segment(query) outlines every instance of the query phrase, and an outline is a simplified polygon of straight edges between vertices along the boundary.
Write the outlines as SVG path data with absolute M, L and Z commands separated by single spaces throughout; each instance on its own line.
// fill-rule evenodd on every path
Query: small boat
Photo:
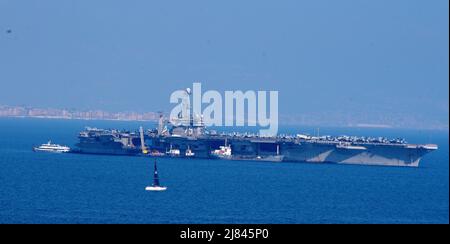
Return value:
M 188 147 L 188 148 L 185 153 L 186 158 L 187 157 L 191 157 L 195 156 L 195 153 L 191 150 L 189 146 Z
M 180 156 L 180 151 L 179 149 L 175 149 L 172 147 L 172 143 L 170 146 L 170 150 L 168 151 L 166 151 L 166 155 L 168 155 L 172 157 L 176 157 Z
M 144 189 L 147 191 L 164 191 L 168 188 L 164 186 L 160 186 L 159 178 L 158 176 L 156 160 L 154 162 L 154 177 L 152 186 L 148 186 Z
M 50 152 L 59 153 L 65 153 L 70 151 L 70 149 L 69 147 L 56 144 L 52 144 L 51 141 L 48 141 L 48 143 L 42 144 L 38 147 L 33 147 L 33 150 L 36 151 Z
M 227 139 L 225 139 L 225 144 L 224 146 L 220 146 L 219 149 L 213 150 L 211 153 L 212 156 L 221 159 L 231 159 L 232 157 L 232 149 L 230 145 L 227 145 Z
M 278 144 L 277 146 L 277 150 L 276 155 L 259 155 L 237 156 L 232 154 L 232 150 L 230 145 L 226 145 L 224 146 L 220 146 L 220 149 L 217 149 L 211 152 L 211 156 L 215 158 L 220 159 L 239 161 L 254 161 L 275 162 L 282 162 L 284 158 L 284 155 L 280 155 L 280 149 Z
M 162 152 L 159 152 L 158 150 L 154 150 L 149 153 L 150 156 L 159 157 L 165 156 L 166 154 Z

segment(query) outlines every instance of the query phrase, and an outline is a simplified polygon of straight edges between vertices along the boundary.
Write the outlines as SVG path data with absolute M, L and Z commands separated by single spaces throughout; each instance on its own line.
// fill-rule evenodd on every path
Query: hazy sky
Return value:
M 151 111 L 170 110 L 169 96 L 172 91 L 189 86 L 195 81 L 202 81 L 204 89 L 229 90 L 279 90 L 280 113 L 289 115 L 326 114 L 344 114 L 351 117 L 369 116 L 395 121 L 408 116 L 424 123 L 431 122 L 448 123 L 449 77 L 448 0 L 417 1 L 409 0 L 373 0 L 247 1 L 61 1 L 34 1 L 0 0 L 0 104 L 46 106 L 62 108 Z

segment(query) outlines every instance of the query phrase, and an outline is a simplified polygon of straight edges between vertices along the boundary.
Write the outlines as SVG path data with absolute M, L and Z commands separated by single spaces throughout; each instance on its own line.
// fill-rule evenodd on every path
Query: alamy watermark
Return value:
M 201 123 L 207 126 L 258 126 L 262 128 L 259 131 L 260 136 L 275 136 L 278 131 L 278 91 L 257 91 L 249 90 L 244 92 L 240 90 L 224 92 L 224 99 L 221 93 L 215 90 L 208 90 L 203 93 L 201 83 L 193 83 L 193 89 L 179 90 L 173 92 L 170 97 L 170 102 L 177 104 L 171 111 L 170 116 L 170 121 L 175 124 L 188 126 Z

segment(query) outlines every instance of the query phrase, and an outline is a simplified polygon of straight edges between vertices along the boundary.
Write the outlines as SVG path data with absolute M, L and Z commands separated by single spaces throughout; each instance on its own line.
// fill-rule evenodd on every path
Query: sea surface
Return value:
M 439 144 L 440 149 L 423 157 L 419 168 L 299 163 L 279 163 L 186 159 L 157 159 L 162 184 L 169 188 L 164 192 L 148 192 L 143 189 L 152 182 L 152 159 L 141 157 L 41 153 L 32 152 L 32 146 L 52 140 L 56 143 L 72 146 L 77 142 L 77 133 L 86 126 L 104 128 L 137 129 L 140 124 L 147 128 L 155 125 L 141 122 L 94 121 L 15 118 L 0 118 L 0 223 L 449 223 L 449 131 L 339 128 L 320 128 L 320 134 L 404 137 L 410 142 Z M 280 132 L 291 133 L 305 132 L 312 134 L 316 133 L 316 128 L 284 127 Z

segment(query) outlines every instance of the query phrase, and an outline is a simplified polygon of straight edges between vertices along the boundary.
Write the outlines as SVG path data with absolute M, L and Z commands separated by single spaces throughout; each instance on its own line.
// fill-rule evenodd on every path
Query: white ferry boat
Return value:
M 33 147 L 33 150 L 36 151 L 52 152 L 57 153 L 65 153 L 70 151 L 70 149 L 69 147 L 56 144 L 52 144 L 50 140 L 48 143 L 43 144 L 38 147 Z

